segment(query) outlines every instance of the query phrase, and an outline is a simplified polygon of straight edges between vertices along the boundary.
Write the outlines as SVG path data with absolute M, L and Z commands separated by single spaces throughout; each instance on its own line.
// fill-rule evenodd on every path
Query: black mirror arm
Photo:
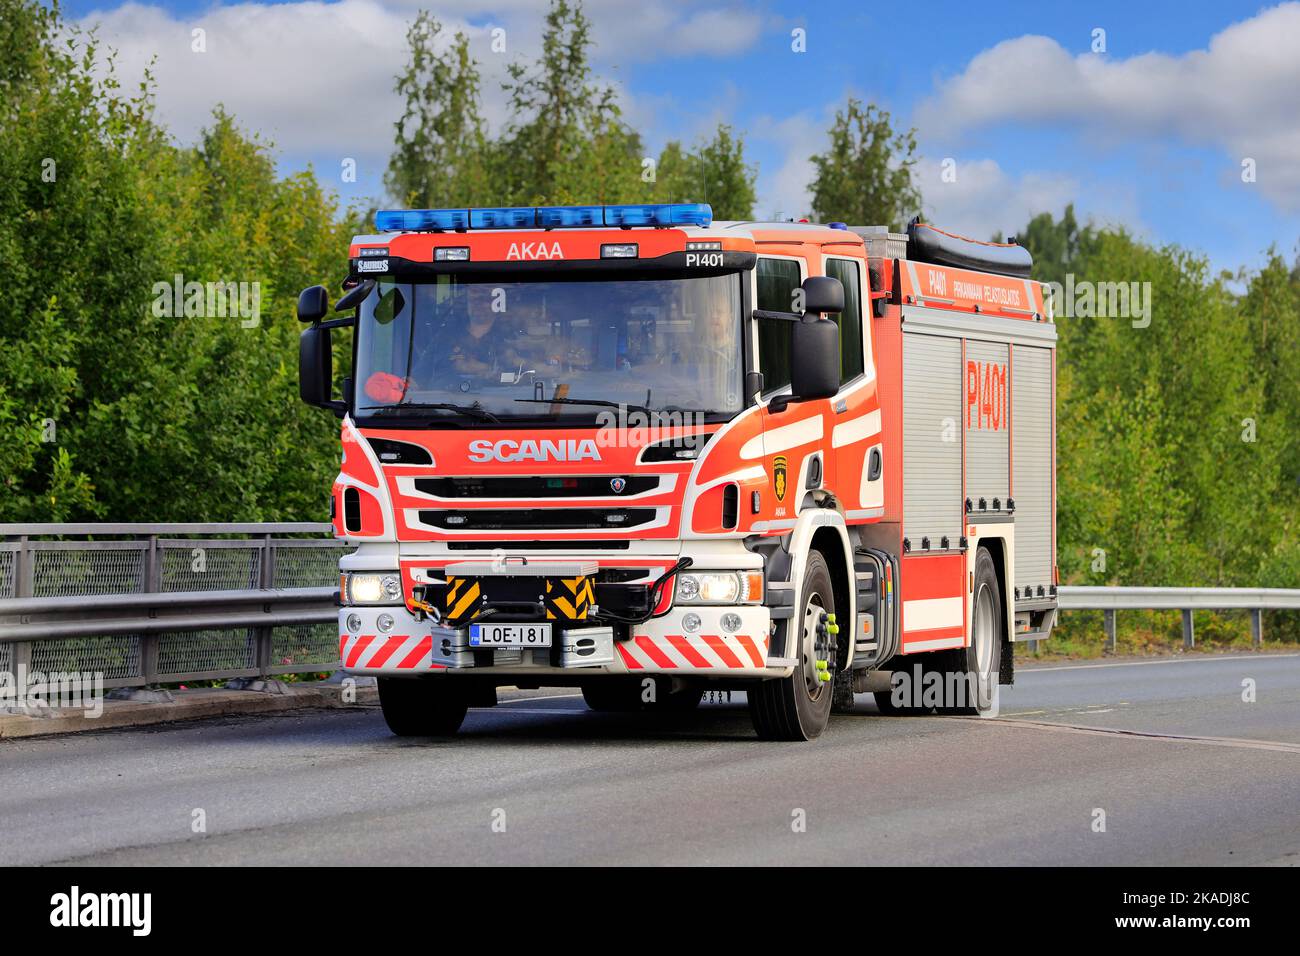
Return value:
M 375 279 L 366 279 L 347 291 L 334 306 L 335 311 L 345 311 L 356 306 L 370 294 L 376 284 Z
M 752 318 L 758 320 L 773 320 L 791 322 L 799 322 L 804 321 L 805 315 L 801 313 L 791 313 L 757 309 L 752 311 Z
M 328 329 L 339 328 L 346 328 L 355 326 L 357 320 L 355 316 L 346 316 L 346 317 L 313 323 L 315 327 Z
M 823 317 L 821 313 L 810 312 L 798 313 L 789 313 L 755 309 L 752 313 L 752 318 L 759 319 L 783 321 L 795 323 L 820 321 Z
M 803 399 L 792 394 L 783 394 L 772 397 L 767 406 L 769 414 L 780 414 L 786 411 L 789 405 L 801 402 Z

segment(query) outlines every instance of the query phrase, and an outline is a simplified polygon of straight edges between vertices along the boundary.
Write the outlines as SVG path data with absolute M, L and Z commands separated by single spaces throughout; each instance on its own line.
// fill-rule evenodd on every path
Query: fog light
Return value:
M 682 620 L 682 625 L 685 631 L 692 633 L 700 629 L 702 622 L 700 615 L 693 612 L 685 614 Z
M 737 613 L 730 612 L 723 615 L 721 619 L 722 628 L 726 631 L 731 632 L 735 632 L 739 630 L 742 625 L 741 617 Z
M 351 632 L 360 632 L 362 625 L 360 615 L 353 613 L 348 615 L 346 622 L 347 629 Z
M 377 629 L 381 632 L 386 633 L 393 629 L 395 621 L 391 614 L 384 613 L 379 615 L 376 622 Z

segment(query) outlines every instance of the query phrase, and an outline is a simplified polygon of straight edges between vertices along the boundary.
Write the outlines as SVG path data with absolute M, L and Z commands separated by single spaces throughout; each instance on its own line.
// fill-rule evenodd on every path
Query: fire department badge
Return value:
M 615 494 L 621 494 L 624 490 L 626 486 L 626 479 L 622 477 L 614 477 L 610 479 L 610 487 Z
M 773 466 L 773 481 L 775 494 L 778 501 L 783 501 L 787 490 L 787 460 L 785 456 L 778 456 L 774 459 Z

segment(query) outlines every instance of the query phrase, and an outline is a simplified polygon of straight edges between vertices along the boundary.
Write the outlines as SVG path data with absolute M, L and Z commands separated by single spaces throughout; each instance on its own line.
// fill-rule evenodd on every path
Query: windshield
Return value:
M 554 419 L 590 418 L 608 403 L 642 409 L 732 415 L 742 408 L 741 287 L 739 275 L 664 278 L 656 277 L 505 281 L 483 276 L 441 275 L 416 283 L 380 279 L 361 307 L 357 348 L 356 403 L 360 415 L 417 416 L 431 420 L 531 418 Z

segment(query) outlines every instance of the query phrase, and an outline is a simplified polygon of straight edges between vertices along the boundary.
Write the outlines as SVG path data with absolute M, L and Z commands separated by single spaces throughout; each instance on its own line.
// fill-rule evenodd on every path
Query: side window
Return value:
M 826 260 L 826 272 L 828 276 L 839 279 L 844 287 L 845 309 L 843 313 L 830 316 L 840 327 L 841 370 L 841 382 L 847 382 L 864 371 L 860 271 L 860 266 L 857 260 L 832 258 Z
M 757 309 L 769 311 L 789 312 L 793 309 L 795 291 L 801 287 L 800 264 L 795 260 L 765 258 L 759 257 L 756 268 L 757 292 Z M 775 320 L 758 320 L 759 356 L 760 369 L 764 377 L 764 393 L 788 386 L 791 381 L 791 323 Z

